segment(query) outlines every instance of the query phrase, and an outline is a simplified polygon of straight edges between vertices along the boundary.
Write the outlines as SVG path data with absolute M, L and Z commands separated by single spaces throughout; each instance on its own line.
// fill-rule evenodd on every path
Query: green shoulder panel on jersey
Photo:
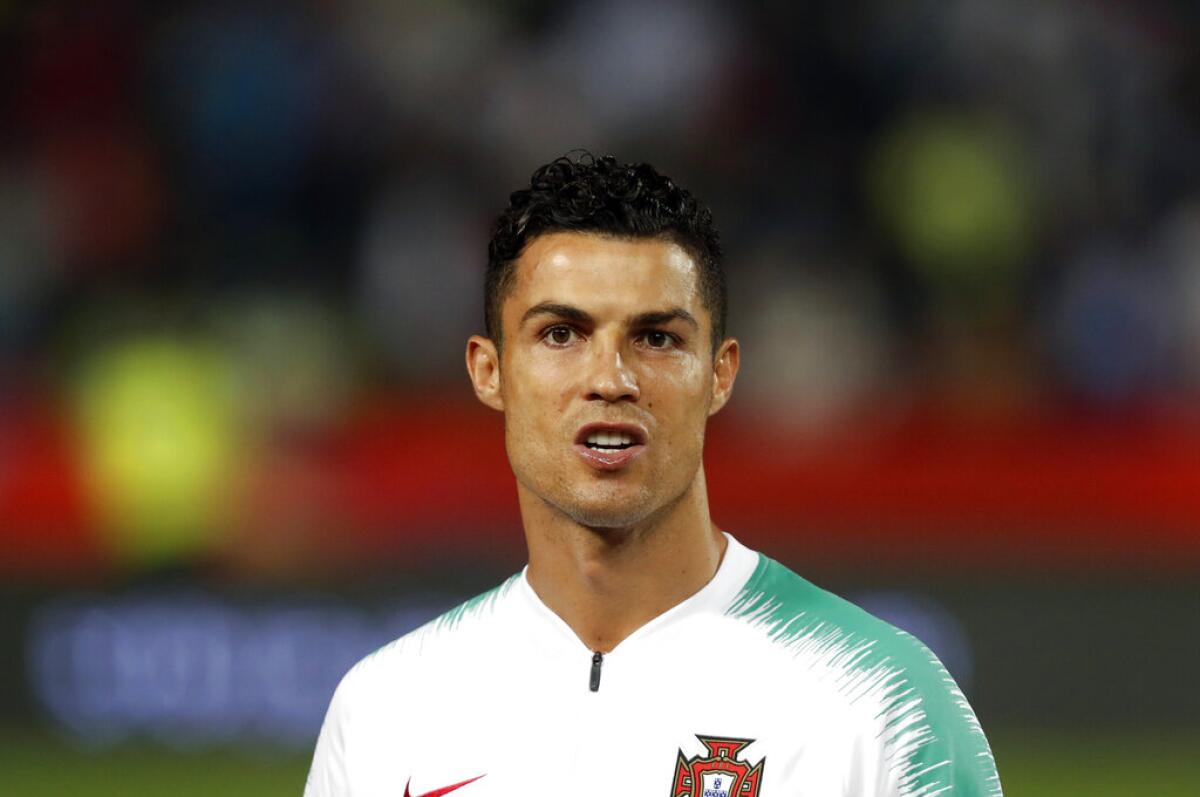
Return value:
M 518 572 L 497 586 L 468 600 L 432 621 L 432 625 L 439 631 L 453 630 L 465 619 L 491 607 L 516 584 L 522 573 Z
M 879 706 L 882 735 L 890 769 L 896 773 L 900 794 L 926 796 L 945 794 L 996 797 L 1002 790 L 987 739 L 966 699 L 940 661 L 916 638 L 882 621 L 854 605 L 814 585 L 762 554 L 753 575 L 726 613 L 762 629 L 770 639 L 809 664 L 819 677 L 828 677 L 851 703 L 866 699 Z
M 386 651 L 396 649 L 414 636 L 429 630 L 437 632 L 452 631 L 466 619 L 494 606 L 499 599 L 508 592 L 521 576 L 519 571 L 497 586 L 462 603 L 400 638 L 387 643 L 365 657 L 358 664 L 363 665 Z

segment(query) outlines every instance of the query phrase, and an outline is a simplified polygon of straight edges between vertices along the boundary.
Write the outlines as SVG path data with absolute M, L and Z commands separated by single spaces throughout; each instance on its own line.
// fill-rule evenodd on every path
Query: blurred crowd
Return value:
M 859 4 L 604 0 L 114 3 L 0 4 L 0 481 L 62 434 L 112 524 L 146 528 L 150 547 L 163 531 L 220 524 L 220 483 L 255 451 L 317 437 L 379 397 L 463 394 L 462 341 L 482 327 L 482 271 L 491 220 L 537 165 L 576 148 L 654 163 L 711 204 L 722 232 L 732 293 L 730 327 L 746 348 L 736 410 L 807 435 L 923 405 L 976 417 L 1081 412 L 1112 420 L 1152 414 L 1189 416 L 1200 385 L 1200 14 L 1189 3 L 1088 0 L 872 0 Z M 52 430 L 23 446 L 12 442 L 33 427 Z

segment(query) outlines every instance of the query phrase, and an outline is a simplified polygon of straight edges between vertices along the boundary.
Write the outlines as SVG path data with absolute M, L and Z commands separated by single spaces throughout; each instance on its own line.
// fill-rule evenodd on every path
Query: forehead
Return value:
M 537 237 L 527 245 L 515 264 L 513 289 L 504 305 L 518 313 L 535 304 L 550 301 L 568 304 L 596 313 L 634 314 L 674 307 L 686 309 L 698 318 L 703 311 L 699 287 L 698 266 L 686 249 L 671 241 L 658 238 L 621 238 L 589 233 L 557 232 Z

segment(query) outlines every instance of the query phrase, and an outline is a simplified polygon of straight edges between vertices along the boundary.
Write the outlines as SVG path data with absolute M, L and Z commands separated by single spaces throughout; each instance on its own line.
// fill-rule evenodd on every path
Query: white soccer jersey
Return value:
M 969 705 L 939 661 L 920 642 L 805 580 L 731 538 L 716 576 L 698 593 L 646 624 L 602 657 L 588 649 L 565 623 L 541 602 L 522 573 L 365 658 L 345 676 L 333 699 L 317 744 L 305 797 L 567 797 L 810 797 L 896 795 L 1000 795 L 1000 785 L 989 746 Z

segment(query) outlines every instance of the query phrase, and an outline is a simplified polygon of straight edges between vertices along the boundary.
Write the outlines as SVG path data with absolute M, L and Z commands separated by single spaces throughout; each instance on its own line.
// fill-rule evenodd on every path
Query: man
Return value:
M 989 747 L 969 706 L 939 662 L 918 641 L 807 582 L 718 529 L 710 517 L 701 457 L 706 423 L 729 399 L 739 367 L 739 343 L 725 336 L 726 300 L 718 240 L 709 211 L 652 167 L 587 157 L 558 160 L 535 171 L 530 188 L 513 194 L 491 240 L 486 285 L 486 337 L 472 336 L 467 345 L 467 366 L 477 397 L 504 414 L 507 452 L 516 480 L 530 562 L 523 572 L 363 660 L 346 676 L 334 697 L 316 748 L 307 795 L 483 796 L 488 795 L 629 795 L 655 797 L 795 797 L 799 795 L 993 795 L 1001 791 Z

